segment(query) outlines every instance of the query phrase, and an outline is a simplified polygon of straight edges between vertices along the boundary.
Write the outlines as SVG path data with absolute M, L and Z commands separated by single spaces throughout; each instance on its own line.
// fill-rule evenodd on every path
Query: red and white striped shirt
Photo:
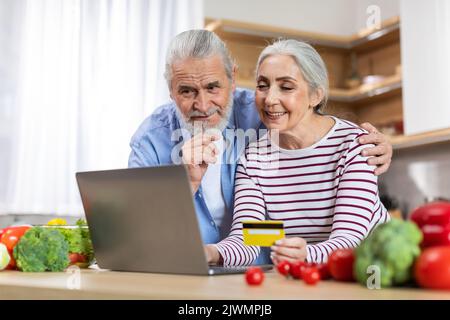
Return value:
M 360 155 L 361 150 L 367 146 L 358 143 L 358 137 L 368 133 L 351 122 L 333 117 L 336 125 L 319 141 L 308 148 L 289 150 L 279 148 L 265 136 L 259 140 L 249 144 L 240 160 L 236 171 L 234 215 L 230 235 L 216 245 L 225 265 L 249 265 L 255 261 L 260 251 L 260 247 L 243 245 L 242 220 L 283 220 L 286 237 L 303 237 L 307 242 L 307 262 L 325 263 L 330 253 L 339 248 L 352 248 L 358 246 L 374 227 L 389 220 L 389 214 L 380 201 L 378 193 L 377 177 L 373 174 L 375 167 L 367 165 L 367 158 Z

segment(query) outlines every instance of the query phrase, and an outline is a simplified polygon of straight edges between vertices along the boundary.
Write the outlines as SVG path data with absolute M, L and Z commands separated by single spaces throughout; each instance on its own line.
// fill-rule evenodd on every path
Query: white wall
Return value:
M 399 14 L 399 0 L 281 0 L 205 0 L 205 17 L 222 18 L 277 26 L 307 31 L 340 35 L 350 35 L 355 33 L 366 26 L 366 9 L 368 5 L 374 4 L 380 6 L 382 20 Z
M 277 26 L 307 31 L 345 35 L 353 33 L 354 25 L 354 12 L 353 8 L 354 0 L 317 0 L 315 1 L 307 0 L 205 0 L 205 17 L 222 18 L 243 21 Z
M 412 134 L 450 127 L 450 5 L 450 0 L 430 0 L 426 1 L 416 0 L 401 0 L 401 35 L 403 86 L 403 101 L 405 133 Z

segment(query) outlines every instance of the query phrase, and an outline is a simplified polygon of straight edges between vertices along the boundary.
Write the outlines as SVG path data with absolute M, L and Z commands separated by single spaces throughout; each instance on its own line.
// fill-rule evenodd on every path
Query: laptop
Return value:
M 241 273 L 246 271 L 247 267 L 231 267 L 209 266 L 204 251 L 198 222 L 192 198 L 191 190 L 186 169 L 181 165 L 84 172 L 75 173 L 93 245 L 96 261 L 100 268 L 119 271 L 206 275 Z M 264 265 L 262 269 L 270 269 L 271 265 Z

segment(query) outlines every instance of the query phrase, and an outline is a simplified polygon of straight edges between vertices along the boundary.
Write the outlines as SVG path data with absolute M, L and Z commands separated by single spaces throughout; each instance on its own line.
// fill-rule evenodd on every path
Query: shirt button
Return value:
M 202 194 L 200 192 L 198 195 L 199 198 L 202 198 Z
M 214 221 L 211 221 L 211 225 L 214 226 L 215 225 Z

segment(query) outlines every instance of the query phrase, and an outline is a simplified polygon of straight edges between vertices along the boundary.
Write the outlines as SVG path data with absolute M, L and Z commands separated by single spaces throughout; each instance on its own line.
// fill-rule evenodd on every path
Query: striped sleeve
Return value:
M 233 220 L 229 236 L 215 245 L 223 260 L 225 266 L 235 266 L 250 265 L 255 261 L 259 254 L 260 248 L 256 246 L 248 246 L 243 243 L 242 221 L 249 220 L 265 220 L 265 216 L 266 210 L 263 196 L 259 187 L 252 178 L 248 176 L 245 167 L 245 161 L 243 158 L 237 167 L 235 185 L 235 196 Z
M 337 191 L 331 234 L 328 240 L 312 245 L 307 245 L 307 262 L 323 263 L 327 261 L 330 254 L 337 249 L 357 247 L 360 243 L 369 233 L 372 219 L 377 212 L 382 212 L 384 208 L 380 202 L 378 196 L 378 191 L 377 178 L 374 173 L 375 166 L 371 166 L 367 164 L 367 157 L 360 156 L 360 152 L 368 145 L 362 145 L 358 143 L 359 134 L 350 145 L 346 156 L 342 174 Z

